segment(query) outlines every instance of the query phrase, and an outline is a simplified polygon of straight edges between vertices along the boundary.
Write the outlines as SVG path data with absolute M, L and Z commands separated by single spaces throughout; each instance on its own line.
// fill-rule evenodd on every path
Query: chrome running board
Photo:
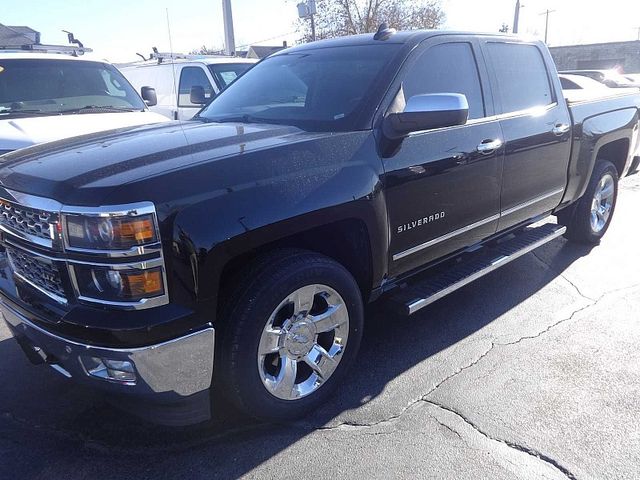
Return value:
M 400 312 L 406 315 L 410 315 L 451 293 L 508 263 L 530 252 L 564 234 L 566 230 L 565 226 L 553 224 L 544 224 L 537 227 L 530 227 L 512 235 L 503 241 L 492 247 L 486 247 L 487 251 L 475 256 L 470 260 L 462 262 L 436 275 L 411 285 L 395 293 L 389 300 L 399 308 Z

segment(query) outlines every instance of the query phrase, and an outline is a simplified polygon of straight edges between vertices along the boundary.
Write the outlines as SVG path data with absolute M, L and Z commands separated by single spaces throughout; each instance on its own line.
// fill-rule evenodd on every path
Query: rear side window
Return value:
M 466 95 L 469 106 L 469 119 L 485 117 L 485 111 L 478 69 L 471 45 L 467 43 L 448 43 L 434 46 L 422 53 L 403 82 L 403 89 L 406 101 L 413 95 L 440 93 L 457 93 Z
M 201 108 L 203 105 L 191 103 L 190 98 L 191 88 L 194 86 L 200 86 L 204 87 L 205 97 L 207 100 L 211 98 L 213 94 L 213 88 L 203 68 L 199 67 L 184 67 L 181 72 L 179 86 L 179 93 L 178 106 L 183 107 L 196 107 Z
M 497 94 L 501 104 L 501 113 L 515 112 L 532 108 L 547 106 L 553 102 L 553 98 L 546 66 L 540 51 L 536 46 L 523 44 L 497 43 L 489 43 L 487 46 L 491 62 L 494 68 L 497 84 Z

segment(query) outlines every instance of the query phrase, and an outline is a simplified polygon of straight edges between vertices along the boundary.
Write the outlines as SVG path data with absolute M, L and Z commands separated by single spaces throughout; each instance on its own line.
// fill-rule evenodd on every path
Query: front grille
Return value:
M 37 287 L 45 291 L 53 294 L 59 297 L 65 298 L 65 293 L 57 263 L 44 257 L 36 256 L 30 253 L 7 246 L 6 249 L 11 266 L 15 274 L 23 278 Z
M 44 239 L 51 240 L 51 230 L 52 226 L 57 220 L 57 213 L 38 210 L 11 203 L 5 200 L 0 199 L 0 223 L 11 230 Z

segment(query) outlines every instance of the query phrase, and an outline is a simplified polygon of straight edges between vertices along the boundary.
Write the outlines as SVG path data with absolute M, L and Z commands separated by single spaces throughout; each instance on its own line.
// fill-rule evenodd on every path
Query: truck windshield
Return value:
M 35 59 L 0 59 L 0 119 L 13 117 L 81 113 L 94 113 L 143 110 L 147 106 L 115 67 L 101 62 L 48 59 Z
M 210 64 L 208 67 L 216 82 L 220 90 L 225 88 L 239 76 L 247 70 L 254 64 L 251 63 L 223 63 L 219 64 Z
M 201 112 L 197 118 L 207 121 L 222 122 L 269 123 L 292 125 L 310 131 L 349 131 L 355 128 L 356 117 L 371 96 L 371 87 L 399 48 L 399 44 L 366 45 L 316 49 L 273 56 L 257 64 L 226 89 Z

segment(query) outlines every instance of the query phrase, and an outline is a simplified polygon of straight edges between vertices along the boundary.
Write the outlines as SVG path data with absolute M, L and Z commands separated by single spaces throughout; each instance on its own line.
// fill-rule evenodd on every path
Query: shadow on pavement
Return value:
M 188 428 L 168 428 L 151 425 L 111 407 L 99 394 L 82 388 L 44 368 L 30 366 L 14 339 L 0 341 L 0 471 L 13 473 L 14 478 L 84 478 L 90 475 L 101 478 L 199 478 L 235 478 L 249 472 L 271 457 L 280 453 L 313 431 L 340 415 L 378 397 L 390 381 L 439 352 L 480 330 L 540 290 L 576 260 L 589 252 L 589 248 L 576 246 L 559 239 L 548 245 L 546 258 L 554 258 L 549 269 L 530 254 L 445 298 L 411 317 L 400 317 L 386 312 L 381 301 L 368 308 L 364 338 L 359 356 L 342 389 L 335 394 L 327 405 L 303 421 L 292 425 L 274 425 L 258 424 L 239 415 L 218 393 L 214 401 L 215 418 L 211 422 Z M 405 405 L 395 405 L 396 411 Z

